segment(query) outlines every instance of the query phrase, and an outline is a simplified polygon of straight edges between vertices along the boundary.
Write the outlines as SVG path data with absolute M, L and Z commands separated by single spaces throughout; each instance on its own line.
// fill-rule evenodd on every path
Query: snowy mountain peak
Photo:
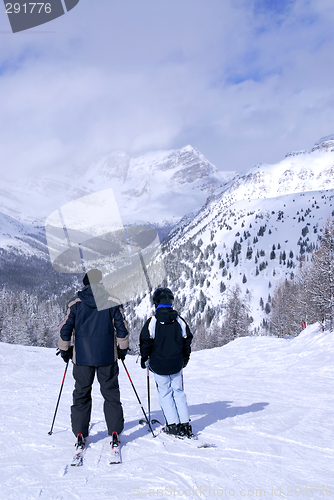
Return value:
M 43 226 L 46 218 L 53 212 L 73 201 L 88 195 L 112 188 L 123 224 L 144 223 L 153 224 L 162 229 L 161 235 L 167 234 L 168 230 L 185 216 L 199 210 L 214 191 L 222 187 L 234 176 L 236 172 L 219 172 L 197 149 L 189 145 L 178 150 L 154 151 L 133 159 L 124 152 L 117 151 L 105 156 L 91 166 L 84 174 L 80 173 L 79 177 L 68 183 L 68 177 L 63 181 L 56 178 L 42 178 L 19 183 L 7 182 L 0 194 L 0 211 L 18 220 Z M 15 230 L 12 235 L 12 244 L 15 234 Z
M 334 150 L 334 134 L 332 134 L 321 139 L 316 143 L 315 144 L 311 151 L 312 152 L 322 150 L 327 151 L 329 150 L 333 152 Z
M 241 174 L 234 179 L 228 186 L 224 187 L 219 195 L 225 198 L 230 195 L 231 201 L 236 201 L 246 199 L 252 199 L 271 198 L 291 193 L 321 190 L 334 189 L 334 140 L 330 139 L 334 136 L 329 136 L 324 140 L 320 140 L 318 144 L 310 151 L 303 151 L 288 153 L 282 161 L 272 165 L 260 164 Z
M 327 142 L 331 142 L 334 141 L 334 134 L 332 134 L 327 136 L 326 136 L 322 138 L 318 141 L 316 142 L 314 146 L 317 146 Z
M 77 187 L 68 193 L 68 199 L 74 199 L 109 187 L 113 189 L 119 210 L 124 223 L 147 222 L 157 225 L 172 226 L 184 216 L 200 209 L 210 194 L 222 187 L 234 176 L 235 172 L 220 172 L 194 147 L 188 145 L 178 150 L 155 151 L 136 158 L 131 158 L 124 153 L 117 152 L 107 156 L 91 167 Z
M 85 182 L 93 184 L 99 179 L 103 178 L 101 179 L 112 181 L 115 177 L 119 179 L 125 180 L 129 166 L 130 162 L 130 157 L 125 153 L 120 151 L 116 151 L 104 157 L 100 160 L 92 167 L 88 171 L 84 178 Z
M 331 135 L 319 140 L 317 146 L 311 151 L 301 151 L 297 153 L 290 153 L 281 161 L 273 165 L 259 164 L 236 176 L 220 190 L 216 191 L 208 200 L 201 210 L 192 218 L 182 221 L 174 230 L 174 235 L 180 236 L 180 231 L 184 236 L 190 228 L 191 235 L 195 227 L 200 227 L 203 221 L 207 223 L 229 207 L 238 202 L 248 203 L 252 200 L 258 200 L 271 199 L 291 194 L 315 191 L 334 190 L 334 142 Z M 333 148 L 326 147 L 333 142 Z

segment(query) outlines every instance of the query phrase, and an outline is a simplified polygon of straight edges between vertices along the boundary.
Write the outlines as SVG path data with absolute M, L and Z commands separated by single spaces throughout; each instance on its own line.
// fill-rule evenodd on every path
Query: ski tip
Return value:
M 83 458 L 81 457 L 79 457 L 75 459 L 71 462 L 71 466 L 75 467 L 82 466 L 83 464 Z
M 217 448 L 217 445 L 216 445 L 212 443 L 204 443 L 200 444 L 196 447 L 201 448 Z

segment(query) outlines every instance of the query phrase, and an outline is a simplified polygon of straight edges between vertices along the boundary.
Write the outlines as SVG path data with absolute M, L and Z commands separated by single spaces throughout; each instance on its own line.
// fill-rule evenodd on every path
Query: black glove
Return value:
M 146 363 L 146 362 L 148 358 L 141 358 L 141 368 L 145 369 L 147 368 Z
M 183 361 L 183 367 L 184 369 L 187 365 L 189 361 L 189 357 L 185 357 Z
M 122 349 L 117 346 L 118 358 L 118 359 L 123 360 L 124 360 L 128 351 L 128 348 L 124 349 Z
M 64 351 L 65 350 L 60 350 L 60 352 L 61 356 L 65 363 L 68 363 L 73 356 L 73 346 L 69 346 L 71 347 L 68 350 Z

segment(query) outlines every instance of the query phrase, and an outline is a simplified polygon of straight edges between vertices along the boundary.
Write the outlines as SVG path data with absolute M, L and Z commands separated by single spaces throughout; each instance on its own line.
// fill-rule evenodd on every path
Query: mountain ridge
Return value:
M 288 156 L 274 165 L 258 165 L 235 176 L 223 186 L 213 190 L 210 184 L 213 177 L 215 187 L 221 181 L 215 176 L 216 170 L 196 149 L 188 146 L 177 151 L 147 153 L 138 160 L 128 161 L 126 155 L 119 152 L 108 156 L 109 160 L 102 159 L 94 168 L 103 172 L 98 176 L 91 170 L 76 189 L 80 189 L 80 197 L 104 187 L 105 170 L 110 173 L 110 160 L 116 157 L 124 163 L 126 172 L 120 173 L 119 197 L 124 196 L 131 204 L 126 209 L 135 216 L 128 219 L 126 210 L 122 214 L 123 223 L 155 221 L 163 229 L 159 236 L 166 238 L 162 245 L 166 260 L 167 284 L 190 298 L 183 301 L 184 310 L 195 311 L 200 292 L 205 295 L 206 304 L 202 312 L 206 315 L 210 308 L 223 309 L 227 294 L 221 293 L 221 289 L 230 290 L 236 283 L 253 294 L 254 326 L 258 327 L 266 316 L 259 308 L 259 300 L 267 301 L 269 280 L 264 276 L 271 276 L 272 286 L 276 283 L 278 274 L 289 278 L 301 257 L 307 257 L 317 245 L 318 232 L 328 216 L 333 216 L 334 164 L 334 146 L 331 135 L 324 141 L 318 141 L 315 149 L 293 156 Z M 29 225 L 20 224 L 15 234 L 15 218 L 9 223 L 8 214 L 2 237 L 8 251 L 17 251 L 25 256 L 35 253 L 49 263 L 49 258 L 42 228 L 35 222 L 34 231 L 29 231 Z M 142 190 L 146 203 L 141 212 L 136 211 L 137 200 L 131 192 L 123 193 L 121 186 L 125 190 L 129 188 Z M 135 312 L 142 317 L 149 312 L 151 305 L 147 296 Z M 162 164 L 159 187 L 155 187 L 151 173 Z M 171 199 L 176 200 L 177 210 L 171 215 L 169 209 Z M 184 183 L 174 179 L 173 174 L 185 172 Z M 188 178 L 188 168 L 195 165 L 195 180 Z M 273 245 L 277 247 L 279 243 L 280 249 L 275 258 L 270 258 Z M 135 171 L 131 187 L 125 182 L 128 174 Z M 35 189 L 43 192 L 46 180 L 41 179 Z M 65 203 L 72 199 L 74 191 L 66 191 Z M 184 184 L 188 186 L 188 203 L 184 202 Z M 281 260 L 279 255 L 293 253 L 293 258 Z M 162 189 L 170 182 L 176 187 L 173 191 Z M 200 206 L 198 194 L 203 194 L 204 203 Z M 140 175 L 143 165 L 151 166 L 145 169 L 145 175 Z M 29 194 L 25 193 L 24 203 L 29 199 Z M 18 189 L 24 194 L 23 184 Z M 259 286 L 261 276 L 265 281 Z
M 194 216 L 192 220 L 188 221 L 188 227 L 198 224 L 201 218 L 210 219 L 210 214 L 220 209 L 222 210 L 232 204 L 242 200 L 246 202 L 255 199 L 273 198 L 287 194 L 291 194 L 300 192 L 329 190 L 334 189 L 334 141 L 330 135 L 324 139 L 320 139 L 310 151 L 302 151 L 292 160 L 289 152 L 281 162 L 272 165 L 264 164 L 257 165 L 237 175 L 220 190 L 212 194 L 204 205 Z M 182 231 L 178 230 L 177 224 L 171 233 L 178 234 L 188 231 L 186 226 L 182 224 Z

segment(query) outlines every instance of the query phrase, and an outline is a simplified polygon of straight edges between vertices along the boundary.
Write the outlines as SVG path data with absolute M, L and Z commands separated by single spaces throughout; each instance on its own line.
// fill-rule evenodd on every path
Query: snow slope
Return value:
M 329 498 L 333 495 L 332 472 L 334 464 L 333 435 L 333 334 L 320 332 L 316 326 L 310 326 L 293 340 L 259 337 L 240 338 L 223 347 L 193 353 L 184 375 L 185 385 L 193 427 L 203 440 L 216 443 L 216 448 L 198 449 L 192 444 L 161 435 L 153 439 L 147 428 L 137 425 L 142 414 L 124 369 L 120 366 L 120 386 L 126 422 L 122 440 L 123 465 L 108 466 L 108 440 L 102 410 L 102 400 L 96 383 L 93 389 L 93 407 L 91 431 L 84 467 L 80 468 L 67 467 L 74 450 L 69 414 L 73 381 L 70 370 L 66 379 L 53 436 L 48 435 L 65 365 L 55 354 L 54 350 L 5 344 L 0 344 L 1 374 L 1 500 L 76 500 L 132 499 L 138 497 L 171 498 L 276 498 Z M 146 407 L 146 373 L 141 369 L 134 356 L 127 356 L 126 364 L 140 396 Z M 161 419 L 156 393 L 151 384 L 153 417 Z

